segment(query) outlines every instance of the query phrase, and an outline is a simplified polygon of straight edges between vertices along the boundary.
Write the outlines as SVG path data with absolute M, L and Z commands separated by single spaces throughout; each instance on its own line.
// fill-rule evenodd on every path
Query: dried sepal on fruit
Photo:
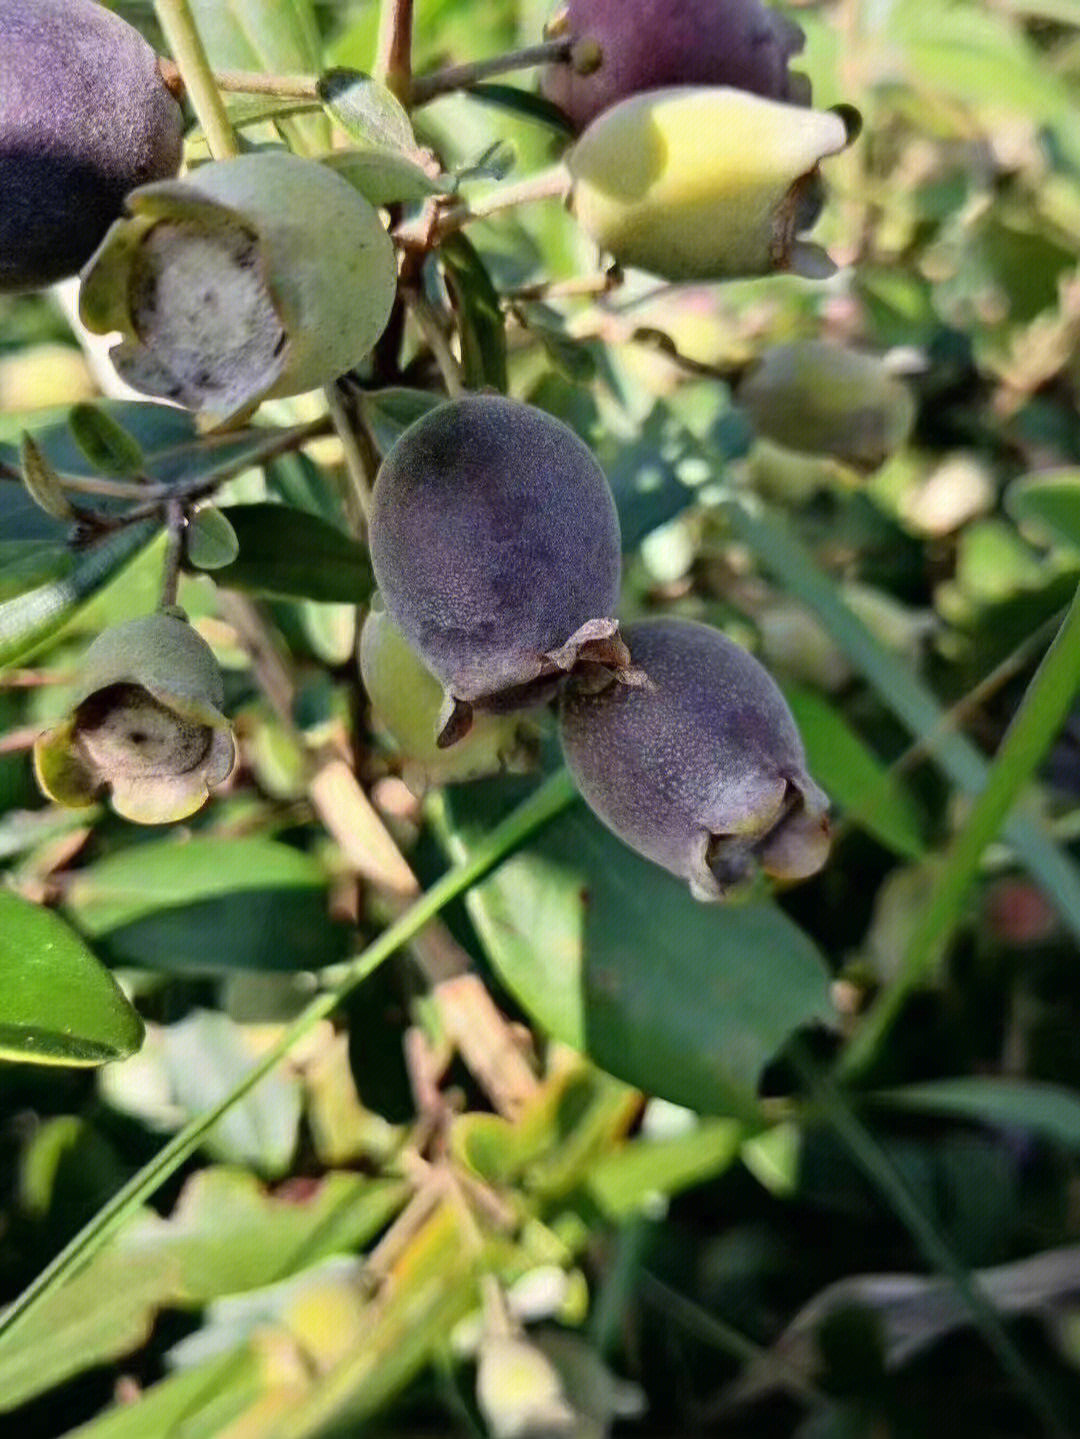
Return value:
M 361 630 L 359 653 L 361 676 L 372 706 L 376 727 L 388 737 L 400 757 L 403 779 L 415 793 L 422 794 L 428 787 L 474 779 L 503 772 L 523 772 L 533 767 L 538 757 L 539 739 L 535 726 L 521 713 L 499 714 L 477 713 L 465 738 L 449 748 L 440 748 L 436 739 L 444 695 L 439 681 L 426 669 L 382 606 L 370 610 Z
M 0 0 L 0 292 L 47 286 L 77 272 L 93 253 L 111 222 L 120 215 L 125 195 L 135 187 L 176 174 L 181 160 L 183 120 L 179 104 L 164 84 L 153 49 L 126 20 L 90 0 Z
M 623 101 L 595 119 L 569 152 L 566 163 L 572 178 L 571 209 L 584 230 L 621 264 L 641 268 L 672 281 L 720 279 L 790 270 L 816 278 L 835 268 L 822 249 L 798 238 L 817 219 L 823 197 L 819 162 L 845 148 L 855 132 L 855 121 L 846 113 L 815 110 L 778 102 L 732 88 L 683 86 L 642 93 Z
M 345 180 L 324 165 L 283 152 L 266 151 L 206 164 L 184 179 L 141 187 L 126 198 L 127 217 L 114 224 L 84 273 L 79 308 L 84 323 L 96 334 L 119 330 L 123 338 L 109 353 L 120 376 L 135 388 L 225 422 L 267 398 L 297 394 L 329 382 L 365 359 L 386 326 L 397 287 L 394 247 L 377 211 Z
M 675 85 L 724 85 L 777 99 L 799 102 L 809 99 L 809 81 L 788 69 L 790 58 L 802 50 L 805 38 L 799 26 L 757 0 L 592 0 L 567 0 L 550 20 L 546 32 L 553 37 L 567 36 L 594 43 L 599 49 L 599 65 L 585 73 L 569 62 L 550 64 L 540 76 L 543 96 L 562 109 L 579 132 L 599 114 L 632 94 Z
M 754 657 L 712 626 L 664 617 L 627 625 L 626 640 L 648 682 L 638 689 L 581 683 L 567 689 L 561 707 L 561 736 L 567 763 L 585 801 L 603 822 L 630 847 L 688 881 L 693 895 L 702 900 L 720 899 L 749 876 L 756 864 L 776 878 L 799 879 L 815 873 L 824 863 L 829 850 L 828 799 L 807 772 L 805 752 L 795 722 L 777 685 Z
M 97 637 L 87 651 L 69 715 L 34 744 L 34 762 L 39 785 L 49 797 L 70 808 L 90 805 L 106 790 L 117 813 L 136 823 L 167 823 L 188 817 L 204 804 L 212 790 L 227 780 L 235 761 L 235 747 L 228 721 L 222 713 L 223 679 L 212 651 L 178 610 L 161 611 L 112 627 Z
M 621 566 L 619 519 L 606 478 L 587 447 L 565 424 L 533 406 L 497 395 L 468 395 L 439 407 L 409 426 L 390 451 L 378 472 L 371 505 L 370 538 L 373 569 L 388 612 L 421 660 L 443 685 L 444 703 L 439 726 L 439 747 L 454 743 L 468 732 L 474 709 L 502 712 L 530 707 L 551 697 L 567 674 L 584 662 L 600 662 L 632 682 L 635 676 L 615 618 Z

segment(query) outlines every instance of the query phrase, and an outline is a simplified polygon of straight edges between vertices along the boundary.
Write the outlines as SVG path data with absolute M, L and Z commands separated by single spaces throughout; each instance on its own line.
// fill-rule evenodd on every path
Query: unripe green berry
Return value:
M 792 270 L 812 276 L 830 273 L 832 265 L 822 251 L 797 237 L 817 216 L 822 198 L 819 161 L 845 148 L 852 132 L 842 114 L 783 104 L 735 89 L 683 86 L 646 92 L 621 102 L 594 120 L 568 154 L 566 163 L 572 178 L 571 207 L 583 229 L 621 264 L 638 267 L 673 281 L 720 279 Z
M 521 771 L 530 768 L 537 758 L 538 738 L 530 722 L 519 713 L 503 714 L 478 713 L 468 734 L 451 748 L 440 748 L 437 739 L 443 696 L 442 686 L 422 663 L 383 608 L 371 609 L 361 629 L 359 652 L 361 675 L 372 706 L 376 726 L 388 735 L 401 759 L 403 779 L 417 793 L 430 786 L 473 779 L 503 771 Z
M 223 679 L 210 647 L 188 624 L 181 611 L 162 611 L 109 628 L 87 649 L 69 717 L 37 741 L 33 755 L 38 781 L 47 796 L 71 808 L 90 804 L 107 789 L 115 811 L 137 823 L 164 823 L 184 818 L 203 806 L 211 789 L 225 781 L 235 763 L 235 748 L 229 725 L 220 709 L 223 699 Z

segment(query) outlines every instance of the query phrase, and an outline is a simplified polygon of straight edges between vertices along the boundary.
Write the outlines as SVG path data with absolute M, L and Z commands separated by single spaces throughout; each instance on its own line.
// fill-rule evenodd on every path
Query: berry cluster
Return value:
M 589 806 L 632 847 L 687 880 L 698 898 L 721 898 L 758 860 L 767 872 L 794 879 L 816 871 L 827 854 L 827 800 L 808 775 L 801 741 L 780 691 L 755 660 L 717 631 L 685 620 L 652 620 L 619 629 L 621 538 L 613 495 L 591 451 L 563 422 L 521 401 L 486 392 L 453 398 L 412 423 L 385 457 L 374 487 L 368 525 L 372 564 L 386 610 L 370 614 L 360 654 L 367 690 L 410 736 L 423 778 L 459 778 L 528 756 L 535 747 L 519 712 L 557 701 L 566 760 Z M 379 211 L 333 168 L 272 148 L 206 164 L 179 181 L 181 112 L 152 51 L 133 29 L 90 0 L 0 0 L 5 79 L 0 94 L 0 289 L 43 285 L 82 266 L 81 315 L 91 330 L 122 333 L 112 359 L 127 383 L 219 422 L 249 415 L 263 398 L 311 390 L 361 363 L 386 328 L 397 294 L 397 254 Z M 727 5 L 570 0 L 548 31 L 574 37 L 573 51 L 543 74 L 542 88 L 582 132 L 565 161 L 569 201 L 582 226 L 617 259 L 677 280 L 815 265 L 797 235 L 820 208 L 819 160 L 848 143 L 848 119 L 808 108 L 806 88 L 787 68 L 802 35 L 755 0 Z M 199 803 L 232 763 L 204 650 L 175 611 L 136 623 L 152 664 L 123 628 L 91 650 L 97 666 L 72 717 L 38 745 L 41 783 L 58 799 L 86 803 L 104 786 L 130 818 L 173 819 Z

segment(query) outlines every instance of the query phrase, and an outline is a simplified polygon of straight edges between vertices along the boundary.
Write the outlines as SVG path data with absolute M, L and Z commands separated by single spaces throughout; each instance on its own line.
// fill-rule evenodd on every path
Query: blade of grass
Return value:
M 135 1209 L 158 1189 L 197 1147 L 214 1125 L 290 1052 L 293 1047 L 336 1008 L 343 998 L 402 946 L 414 937 L 445 905 L 471 887 L 576 799 L 576 792 L 565 769 L 553 775 L 480 841 L 470 859 L 450 869 L 348 965 L 342 979 L 308 1005 L 274 1044 L 221 1101 L 195 1117 L 109 1200 L 0 1316 L 0 1344 L 7 1342 L 35 1305 L 69 1278 L 109 1241 Z
M 999 831 L 1020 792 L 1057 735 L 1080 686 L 1080 595 L 1078 591 L 1054 640 L 1038 668 L 989 769 L 986 784 L 948 850 L 929 899 L 908 942 L 897 975 L 863 1019 L 838 1064 L 838 1075 L 848 1079 L 862 1071 L 872 1060 L 911 993 L 930 977 L 957 923 L 964 899 L 976 876 L 983 852 Z
M 830 1125 L 857 1165 L 879 1192 L 911 1236 L 927 1262 L 938 1272 L 948 1278 L 966 1305 L 979 1332 L 1045 1432 L 1055 1439 L 1068 1439 L 1068 1431 L 1059 1418 L 1045 1388 L 1011 1338 L 999 1314 L 919 1204 L 893 1160 L 866 1127 L 831 1078 L 822 1073 L 802 1044 L 795 1042 L 788 1052 L 811 1094 L 813 1107 Z
M 938 736 L 926 749 L 950 780 L 965 793 L 978 797 L 986 786 L 989 766 L 969 739 L 943 726 L 944 711 L 932 693 L 878 640 L 846 604 L 833 582 L 818 566 L 809 551 L 795 538 L 789 527 L 763 511 L 753 512 L 744 504 L 734 500 L 725 506 L 725 514 L 735 532 L 756 554 L 763 565 L 780 579 L 788 592 L 815 612 L 841 649 L 915 737 Z M 1073 935 L 1080 940 L 1080 874 L 1066 854 L 1034 821 L 1015 814 L 1003 825 L 1002 833 L 1015 850 L 1020 861 L 1037 880 Z

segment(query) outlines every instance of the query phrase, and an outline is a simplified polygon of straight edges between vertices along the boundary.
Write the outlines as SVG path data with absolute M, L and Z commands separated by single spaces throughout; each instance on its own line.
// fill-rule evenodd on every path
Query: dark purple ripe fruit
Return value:
M 119 216 L 126 193 L 143 183 L 176 175 L 181 159 L 183 113 L 158 72 L 156 55 L 141 35 L 121 18 L 89 0 L 0 0 L 0 292 L 46 286 L 75 272 L 90 258 L 112 221 Z
M 750 654 L 711 626 L 666 617 L 627 625 L 624 637 L 647 683 L 640 688 L 572 682 L 562 700 L 561 733 L 566 761 L 584 799 L 600 819 L 630 847 L 689 882 L 692 893 L 702 900 L 720 899 L 759 863 L 768 874 L 787 879 L 804 878 L 821 868 L 829 852 L 828 799 L 808 775 L 802 742 L 785 700 L 772 678 Z
M 616 509 L 606 478 L 587 447 L 566 425 L 537 408 L 502 396 L 470 395 L 444 404 L 408 427 L 384 460 L 374 487 L 370 519 L 370 548 L 376 578 L 390 616 L 445 691 L 439 722 L 439 747 L 445 747 L 467 733 L 473 708 L 508 710 L 542 702 L 581 661 L 595 661 L 626 672 L 628 658 L 614 618 L 620 581 L 620 535 Z
M 801 28 L 756 0 L 566 0 L 549 23 L 547 34 L 595 41 L 601 52 L 599 67 L 583 74 L 570 63 L 551 64 L 542 73 L 541 88 L 544 96 L 563 110 L 579 132 L 602 111 L 637 92 L 677 85 L 724 85 L 777 100 L 804 103 L 810 98 L 805 76 L 788 74 L 788 59 L 803 48 L 804 38 Z

